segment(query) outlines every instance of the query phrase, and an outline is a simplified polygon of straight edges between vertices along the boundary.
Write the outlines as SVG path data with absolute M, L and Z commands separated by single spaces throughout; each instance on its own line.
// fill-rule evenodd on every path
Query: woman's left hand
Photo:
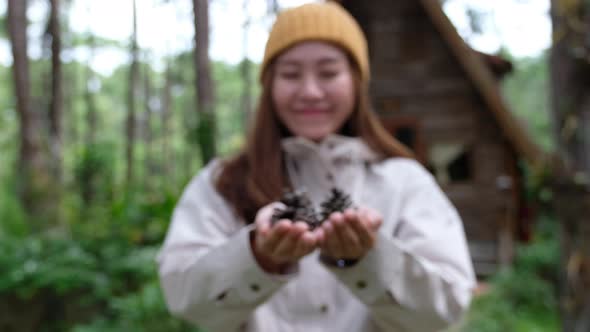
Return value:
M 324 232 L 324 240 L 321 246 L 322 255 L 336 260 L 341 259 L 354 260 L 362 258 L 375 244 L 377 232 L 382 222 L 382 216 L 376 211 L 372 209 L 363 207 L 355 209 L 346 209 L 344 213 L 336 212 L 331 214 L 328 220 L 323 223 L 322 228 Z

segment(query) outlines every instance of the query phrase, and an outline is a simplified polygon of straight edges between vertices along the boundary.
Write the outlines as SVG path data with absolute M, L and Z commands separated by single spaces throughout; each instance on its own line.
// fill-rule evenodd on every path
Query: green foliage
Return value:
M 515 113 L 531 134 L 534 141 L 547 151 L 553 150 L 555 147 L 551 122 L 551 112 L 549 96 L 549 67 L 547 53 L 543 53 L 542 55 L 536 58 L 511 59 L 515 65 L 515 71 L 503 81 L 502 90 Z
M 0 262 L 1 270 L 7 272 L 0 275 L 0 292 L 14 292 L 23 297 L 30 297 L 37 291 L 50 287 L 60 294 L 72 289 L 78 289 L 84 287 L 92 287 L 98 279 L 90 271 L 95 270 L 96 260 L 75 243 L 66 241 L 44 239 L 32 237 L 23 240 L 19 239 L 4 238 L 1 245 L 3 255 Z
M 0 246 L 0 250 L 4 253 L 0 258 L 0 268 L 3 272 L 0 276 L 0 294 L 14 293 L 23 298 L 30 298 L 37 293 L 47 289 L 61 295 L 77 290 L 88 291 L 88 296 L 97 299 L 105 299 L 112 295 L 128 291 L 130 286 L 147 279 L 154 274 L 153 258 L 155 254 L 155 248 L 149 247 L 135 249 L 120 243 L 107 243 L 88 241 L 81 242 L 62 237 L 34 236 L 23 238 L 3 237 Z
M 126 243 L 121 242 L 84 239 L 78 241 L 62 236 L 30 236 L 25 238 L 4 237 L 0 243 L 0 271 L 0 300 L 7 301 L 13 298 L 40 304 L 39 317 L 29 317 L 33 319 L 42 318 L 45 313 L 50 312 L 59 313 L 55 322 L 44 322 L 45 331 L 62 331 L 66 325 L 90 320 L 100 316 L 115 298 L 123 297 L 139 290 L 140 286 L 150 281 L 157 280 L 154 259 L 157 247 L 134 247 Z M 75 311 L 91 311 L 85 315 L 62 324 L 58 321 L 65 321 L 68 307 Z
M 524 162 L 520 162 L 519 168 L 522 173 L 527 180 L 525 184 L 525 188 L 526 192 L 525 194 L 528 201 L 542 203 L 546 203 L 551 198 L 542 192 L 547 189 L 546 188 L 548 184 L 547 181 L 551 176 L 549 167 L 539 168 L 535 169 L 527 166 Z
M 153 280 L 145 285 L 137 292 L 127 296 L 113 299 L 110 305 L 109 317 L 101 317 L 86 325 L 80 325 L 73 329 L 72 332 L 106 332 L 110 331 L 149 332 L 158 332 L 162 331 L 173 332 L 200 332 L 201 330 L 171 316 L 168 312 L 159 284 L 157 280 Z
M 18 128 L 18 121 L 16 111 L 16 102 L 14 96 L 11 71 L 7 67 L 0 66 L 0 86 L 2 87 L 0 90 L 0 151 L 2 155 L 2 162 L 11 161 L 14 158 L 6 158 L 17 149 L 14 143 L 14 138 L 16 137 Z M 8 167 L 0 167 L 0 175 L 5 175 Z
M 467 322 L 461 331 L 470 332 L 502 332 L 506 331 L 517 332 L 552 332 L 559 331 L 559 321 L 556 309 L 548 310 L 537 310 L 520 306 L 516 306 L 512 303 L 510 298 L 500 291 L 493 289 L 491 293 L 474 300 Z M 515 275 L 511 276 L 506 276 L 504 282 L 511 283 L 519 278 L 527 278 L 530 276 L 524 275 Z M 543 286 L 536 283 L 532 287 L 525 282 L 521 282 L 519 286 L 533 289 Z M 502 287 L 502 284 L 498 284 L 497 288 Z
M 107 243 L 127 243 L 133 245 L 157 245 L 162 242 L 174 207 L 176 203 L 180 189 L 171 185 L 159 187 L 157 192 L 146 191 L 141 184 L 128 189 L 118 184 L 108 184 L 108 174 L 101 180 L 107 183 L 99 183 L 96 188 L 96 194 L 91 205 L 85 203 L 81 196 L 69 195 L 64 199 L 66 207 L 65 213 L 71 233 L 75 236 L 84 239 L 90 239 Z
M 199 119 L 197 127 L 197 133 L 198 141 L 201 147 L 201 152 L 202 160 L 203 164 L 215 157 L 215 125 L 214 114 L 205 112 L 199 114 Z
M 142 198 L 139 200 L 132 200 L 128 198 L 123 198 L 113 203 L 110 213 L 111 218 L 110 227 L 111 231 L 107 234 L 109 238 L 118 237 L 135 244 L 160 244 L 163 240 L 174 207 L 178 198 L 176 194 L 172 194 L 171 191 L 164 190 L 158 195 L 153 194 L 142 196 L 138 194 L 134 196 Z
M 0 38 L 5 39 L 9 38 L 8 37 L 7 24 L 7 16 L 3 14 L 0 14 Z
M 116 157 L 113 152 L 115 151 L 113 144 L 103 143 L 96 143 L 98 144 L 85 145 L 79 155 L 74 166 L 74 179 L 85 205 L 88 205 L 94 202 L 107 202 L 113 195 L 112 191 L 115 181 L 113 177 L 114 173 L 114 166 Z
M 126 43 L 119 40 L 115 40 L 93 35 L 87 32 L 80 33 L 71 35 L 68 41 L 68 46 L 73 47 L 87 47 L 91 44 L 93 44 L 95 48 L 103 48 L 110 47 L 123 50 L 127 47 Z
M 216 111 L 217 129 L 218 138 L 222 138 L 218 141 L 219 152 L 222 156 L 234 152 L 240 148 L 243 143 L 244 135 L 247 129 L 245 122 L 244 124 L 245 117 L 244 113 L 245 105 L 242 104 L 241 95 L 244 88 L 245 88 L 243 79 L 239 73 L 240 65 L 230 66 L 217 62 L 213 64 L 213 71 L 217 89 Z M 260 88 L 257 75 L 259 66 L 247 60 L 251 69 L 251 76 L 249 79 L 252 96 L 252 101 L 251 109 L 254 110 L 255 106 L 256 97 L 260 92 Z
M 19 237 L 29 234 L 30 230 L 30 226 L 23 208 L 16 193 L 16 187 L 14 183 L 14 179 L 8 180 L 0 181 L 0 201 L 0 221 L 3 221 L 0 225 L 0 239 L 5 236 L 9 235 Z
M 18 121 L 14 107 L 15 107 L 12 92 L 11 82 L 9 80 L 11 76 L 8 68 L 0 66 L 0 86 L 8 87 L 4 89 L 0 89 L 0 190 L 0 238 L 7 234 L 22 236 L 29 232 L 29 226 L 27 222 L 25 213 L 19 199 L 17 192 L 17 183 L 13 173 L 16 167 L 16 152 L 19 146 L 13 143 L 18 132 Z
M 544 217 L 537 226 L 535 237 L 531 244 L 525 245 L 518 248 L 516 261 L 513 266 L 499 272 L 490 279 L 490 292 L 476 298 L 473 303 L 462 330 L 466 332 L 502 332 L 506 331 L 523 332 L 535 331 L 544 332 L 551 332 L 559 330 L 558 306 L 556 290 L 559 253 L 556 221 Z
M 518 269 L 529 273 L 533 273 L 545 280 L 552 282 L 557 282 L 557 271 L 559 270 L 560 248 L 558 237 L 558 222 L 547 216 L 542 216 L 537 223 L 535 231 L 535 237 L 533 242 L 524 246 L 518 247 L 517 256 Z

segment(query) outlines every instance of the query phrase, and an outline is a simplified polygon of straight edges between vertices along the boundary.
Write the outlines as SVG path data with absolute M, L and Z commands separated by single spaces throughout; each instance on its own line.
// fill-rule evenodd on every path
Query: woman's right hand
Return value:
M 309 227 L 305 222 L 299 221 L 292 222 L 286 219 L 280 220 L 274 225 L 271 224 L 271 219 L 275 208 L 283 206 L 276 202 L 261 208 L 257 214 L 255 222 L 256 227 L 254 236 L 251 244 L 254 255 L 260 266 L 266 271 L 270 273 L 282 273 L 299 260 L 316 249 L 323 239 L 323 230 L 319 228 L 313 231 L 309 231 Z

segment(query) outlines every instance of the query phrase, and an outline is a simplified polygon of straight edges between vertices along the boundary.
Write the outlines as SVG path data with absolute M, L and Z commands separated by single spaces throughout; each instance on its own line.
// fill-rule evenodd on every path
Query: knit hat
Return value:
M 361 28 L 353 17 L 339 4 L 332 2 L 325 3 L 311 3 L 285 10 L 278 15 L 270 33 L 266 46 L 260 72 L 262 77 L 270 62 L 282 52 L 299 42 L 313 40 L 329 42 L 346 49 L 358 66 L 363 81 L 367 82 L 369 78 L 369 68 L 367 42 Z

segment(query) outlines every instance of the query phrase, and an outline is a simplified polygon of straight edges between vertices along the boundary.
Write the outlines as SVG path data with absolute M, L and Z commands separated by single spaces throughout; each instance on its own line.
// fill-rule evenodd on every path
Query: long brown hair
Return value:
M 258 102 L 255 120 L 251 128 L 244 149 L 234 157 L 225 161 L 215 181 L 216 188 L 221 194 L 233 207 L 236 213 L 243 218 L 246 223 L 252 223 L 258 210 L 265 205 L 280 198 L 284 190 L 289 184 L 288 177 L 283 166 L 283 156 L 281 148 L 281 139 L 290 135 L 287 129 L 283 126 L 275 112 L 272 99 L 272 82 L 274 74 L 274 65 L 270 64 L 262 77 L 262 92 Z M 353 65 L 354 61 L 350 61 L 355 83 L 356 105 L 352 113 L 341 129 L 341 134 L 361 138 L 375 151 L 383 158 L 392 157 L 404 157 L 413 158 L 413 154 L 401 143 L 391 136 L 383 127 L 370 107 L 370 100 L 367 83 L 362 81 L 357 66 Z

